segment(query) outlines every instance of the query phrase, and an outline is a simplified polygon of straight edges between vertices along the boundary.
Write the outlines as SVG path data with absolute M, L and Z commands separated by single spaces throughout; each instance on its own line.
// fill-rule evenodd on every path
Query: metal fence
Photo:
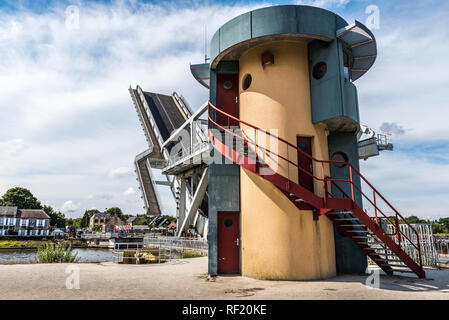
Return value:
M 204 247 L 204 241 L 180 238 L 166 237 L 148 237 L 148 242 L 147 240 L 142 248 L 142 242 L 134 243 L 116 243 L 113 252 L 113 262 L 117 263 L 138 264 L 156 263 L 158 264 L 176 259 L 181 259 L 192 252 L 193 256 L 198 256 L 197 252 L 201 252 L 200 255 L 207 255 L 207 241 Z
M 433 235 L 432 228 L 430 224 L 412 224 L 412 227 L 418 232 L 421 248 L 422 262 L 424 266 L 431 266 L 436 267 L 439 261 L 435 243 L 435 239 Z M 402 233 L 406 235 L 408 239 L 410 239 L 412 243 L 405 241 L 399 241 L 400 239 L 395 239 L 396 243 L 400 242 L 401 247 L 414 261 L 419 262 L 419 252 L 412 244 L 417 245 L 418 241 L 418 237 L 415 232 L 411 229 L 409 225 L 405 224 L 399 224 L 399 227 Z M 387 232 L 391 234 L 395 234 L 395 226 L 391 224 L 387 224 Z
M 152 258 L 152 263 L 160 264 L 169 260 L 177 258 L 171 248 L 167 248 L 160 246 L 152 247 L 150 252 L 148 249 L 150 248 L 142 248 L 138 246 L 142 243 L 136 243 L 136 249 L 130 249 L 128 248 L 123 250 L 118 248 L 115 248 L 112 253 L 113 253 L 113 262 L 118 263 L 138 264 L 147 263 L 146 259 L 144 255 L 147 253 L 151 253 Z
M 144 247 L 155 246 L 161 246 L 176 249 L 191 249 L 200 250 L 206 252 L 208 249 L 208 244 L 207 240 L 203 239 L 193 239 L 181 237 L 174 237 L 160 236 L 146 235 L 143 240 L 144 244 Z
M 436 238 L 435 240 L 435 244 L 438 255 L 441 256 L 449 257 L 449 239 L 445 238 Z

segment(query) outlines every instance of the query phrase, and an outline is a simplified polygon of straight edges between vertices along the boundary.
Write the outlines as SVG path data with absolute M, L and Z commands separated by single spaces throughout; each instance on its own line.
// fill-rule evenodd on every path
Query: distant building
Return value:
M 109 217 L 106 213 L 98 212 L 94 213 L 90 219 L 89 226 L 89 230 L 91 231 L 95 231 L 106 232 L 106 224 L 109 219 Z
M 124 222 L 116 215 L 113 216 L 107 215 L 108 217 L 107 224 L 106 222 L 105 232 L 113 232 L 124 231 L 125 229 L 125 222 Z
M 50 218 L 42 209 L 19 209 L 16 207 L 8 207 L 4 206 L 0 208 L 0 235 L 9 235 L 13 234 L 24 235 L 48 235 L 50 227 Z
M 90 220 L 89 225 L 89 231 L 107 232 L 111 232 L 122 231 L 125 229 L 125 223 L 116 215 L 112 216 L 105 213 L 99 212 L 93 214 Z
M 132 227 L 132 231 L 135 233 L 146 233 L 150 232 L 150 229 L 148 225 L 136 225 Z
M 138 225 L 142 220 L 146 219 L 145 216 L 132 216 L 128 218 L 126 222 L 130 227 L 131 229 L 134 226 Z
M 0 235 L 6 235 L 10 234 L 15 231 L 16 226 L 17 212 L 18 211 L 17 207 L 0 207 Z
M 49 235 L 50 227 L 50 218 L 44 211 L 40 209 L 36 210 L 26 209 L 18 210 L 18 216 L 20 220 L 17 225 L 18 235 Z

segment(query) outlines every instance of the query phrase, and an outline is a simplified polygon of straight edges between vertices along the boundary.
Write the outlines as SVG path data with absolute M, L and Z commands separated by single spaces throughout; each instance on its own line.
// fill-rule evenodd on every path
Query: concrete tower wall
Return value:
M 241 263 L 242 275 L 266 279 L 302 280 L 327 278 L 336 275 L 334 244 L 333 224 L 324 215 L 318 221 L 314 221 L 312 211 L 308 210 L 299 210 L 283 193 L 269 182 L 246 170 L 241 168 L 240 182 L 241 186 Z M 241 55 L 239 62 L 239 79 L 241 84 L 248 73 L 252 75 L 252 85 L 245 91 L 240 87 L 240 118 L 264 129 L 279 129 L 279 135 L 294 145 L 298 135 L 312 137 L 312 152 L 315 157 L 321 159 L 328 159 L 327 139 L 324 124 L 312 125 L 311 114 L 307 43 L 301 42 L 280 41 L 254 47 Z M 289 177 L 297 183 L 298 169 L 292 165 L 288 168 L 285 162 L 279 161 L 278 173 Z M 265 50 L 274 54 L 275 64 L 266 67 L 262 67 L 260 57 Z M 291 161 L 297 162 L 296 150 L 291 149 L 288 156 Z M 315 184 L 316 193 L 322 195 L 322 185 Z M 286 150 L 281 145 L 279 151 L 283 156 L 287 156 Z M 321 173 L 321 167 L 315 164 L 314 171 Z

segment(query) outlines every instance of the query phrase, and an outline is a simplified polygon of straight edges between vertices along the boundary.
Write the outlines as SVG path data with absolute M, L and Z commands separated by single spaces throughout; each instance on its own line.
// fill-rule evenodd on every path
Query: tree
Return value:
M 2 198 L 2 205 L 7 206 L 15 206 L 19 209 L 42 209 L 42 205 L 32 193 L 28 189 L 20 187 L 16 187 L 10 189 L 6 191 Z
M 50 221 L 50 225 L 53 227 L 62 228 L 66 226 L 68 222 L 66 217 L 65 216 L 65 215 L 60 212 L 56 212 L 52 207 L 48 205 L 44 205 L 43 209 L 49 216 L 51 220 Z
M 96 209 L 92 209 L 90 210 L 86 210 L 84 214 L 80 223 L 80 228 L 84 228 L 89 226 L 90 219 L 93 215 L 95 213 L 99 213 L 100 211 Z
M 408 223 L 413 224 L 425 224 L 429 223 L 429 221 L 421 219 L 416 216 L 411 216 L 406 218 L 405 218 Z
M 144 217 L 139 221 L 138 221 L 136 225 L 148 225 L 149 223 L 148 219 L 146 218 L 148 217 Z
M 434 234 L 441 234 L 449 232 L 444 228 L 444 226 L 435 221 L 433 221 L 432 224 L 432 230 Z
M 122 221 L 126 221 L 127 220 L 127 216 L 124 215 L 122 211 L 119 207 L 113 207 L 108 209 L 107 209 L 105 213 L 110 215 L 111 216 L 117 215 Z
M 82 224 L 83 218 L 75 218 L 74 220 L 73 218 L 72 225 L 78 228 L 79 228 L 83 227 L 81 226 Z
M 442 232 L 446 233 L 449 233 L 449 218 L 441 218 L 438 220 L 439 226 L 440 224 L 443 230 L 445 230 Z

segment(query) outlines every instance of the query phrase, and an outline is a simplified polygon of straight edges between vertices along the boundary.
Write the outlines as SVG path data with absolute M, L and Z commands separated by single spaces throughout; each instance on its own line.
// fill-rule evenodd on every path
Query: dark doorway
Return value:
M 239 212 L 218 212 L 218 274 L 240 274 L 239 248 L 240 244 L 239 229 Z
M 311 157 L 312 156 L 312 137 L 305 137 L 297 136 L 297 143 L 298 149 L 302 150 L 303 152 L 298 151 L 298 167 L 305 170 L 298 169 L 298 176 L 299 184 L 314 193 L 313 169 L 313 165 Z M 307 157 L 304 153 L 309 155 L 310 157 Z
M 239 117 L 239 111 L 238 94 L 239 90 L 238 85 L 238 74 L 217 74 L 217 107 L 223 111 L 237 118 Z M 225 127 L 239 126 L 238 122 L 227 117 L 217 112 L 217 123 Z

